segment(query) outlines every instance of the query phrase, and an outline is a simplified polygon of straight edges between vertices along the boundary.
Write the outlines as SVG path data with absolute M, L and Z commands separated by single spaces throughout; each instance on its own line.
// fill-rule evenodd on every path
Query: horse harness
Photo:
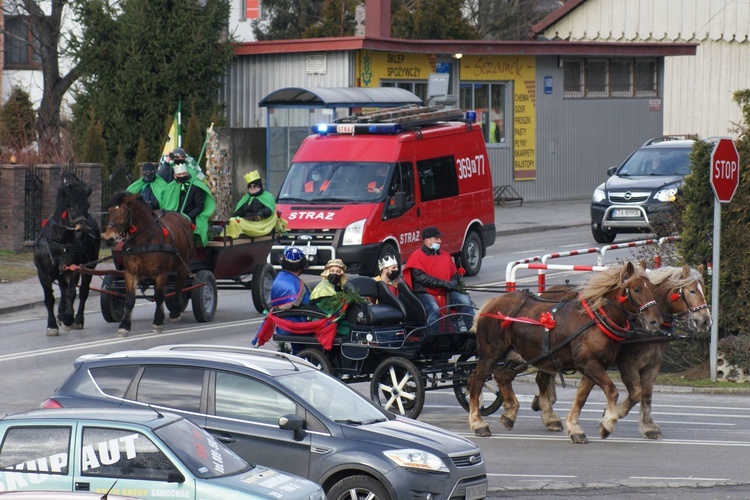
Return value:
M 87 222 L 87 218 L 83 216 L 79 216 L 74 219 L 68 225 L 64 223 L 67 216 L 67 210 L 59 216 L 62 223 L 56 221 L 56 216 L 52 216 L 48 218 L 43 228 L 39 233 L 34 241 L 33 246 L 44 246 L 52 263 L 57 263 L 58 270 L 61 274 L 65 271 L 62 257 L 67 254 L 72 255 L 85 255 L 86 251 L 85 245 L 80 237 L 75 235 L 75 225 L 79 222 L 83 221 Z M 72 231 L 74 236 L 73 240 L 68 243 L 62 243 L 44 235 L 46 227 L 52 227 L 65 228 L 65 231 Z
M 109 221 L 107 225 L 118 230 L 125 243 L 121 252 L 127 255 L 134 255 L 153 252 L 164 252 L 177 254 L 178 250 L 174 244 L 163 242 L 164 237 L 168 236 L 174 241 L 171 231 L 161 223 L 161 218 L 154 214 L 154 228 L 151 237 L 152 240 L 160 231 L 162 235 L 162 242 L 154 244 L 133 246 L 129 242 L 139 231 L 137 227 L 132 224 L 132 215 L 128 212 L 128 216 L 123 224 L 116 224 Z

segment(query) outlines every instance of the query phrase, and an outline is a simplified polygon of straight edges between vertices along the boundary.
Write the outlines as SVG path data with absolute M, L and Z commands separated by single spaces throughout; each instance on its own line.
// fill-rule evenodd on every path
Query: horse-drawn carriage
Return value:
M 385 409 L 412 418 L 417 418 L 423 409 L 426 391 L 448 388 L 452 388 L 461 406 L 468 410 L 467 380 L 476 365 L 474 335 L 470 332 L 473 316 L 446 309 L 436 322 L 428 325 L 426 312 L 422 304 L 405 283 L 400 282 L 398 298 L 388 291 L 385 283 L 371 278 L 358 276 L 349 279 L 345 287 L 355 290 L 366 299 L 364 303 L 349 303 L 344 316 L 350 324 L 349 335 L 335 335 L 335 323 L 331 324 L 331 338 L 326 339 L 314 334 L 273 333 L 273 340 L 295 346 L 296 354 L 347 383 L 370 382 L 370 396 L 373 401 Z M 284 318 L 301 314 L 299 308 L 274 313 L 268 316 L 272 326 L 281 327 Z M 498 409 L 503 401 L 498 397 L 481 406 L 482 415 L 489 415 Z M 324 323 L 327 318 L 324 314 L 308 311 L 308 315 Z M 497 390 L 491 389 L 497 397 Z

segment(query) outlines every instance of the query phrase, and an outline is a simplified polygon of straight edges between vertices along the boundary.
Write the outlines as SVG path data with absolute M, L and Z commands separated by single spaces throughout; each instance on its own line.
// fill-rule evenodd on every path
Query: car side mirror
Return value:
M 306 433 L 304 429 L 304 420 L 299 416 L 295 414 L 289 414 L 279 417 L 279 428 L 281 429 L 294 431 L 294 441 L 300 441 L 305 438 Z
M 402 191 L 394 193 L 394 196 L 390 197 L 388 201 L 389 204 L 387 208 L 388 212 L 398 213 L 402 212 L 405 208 L 406 204 L 406 193 Z
M 607 176 L 611 177 L 616 172 L 617 168 L 617 166 L 612 166 L 607 169 Z
M 170 483 L 184 483 L 185 481 L 185 477 L 180 472 L 176 471 L 170 471 L 168 474 L 167 478 L 167 482 Z

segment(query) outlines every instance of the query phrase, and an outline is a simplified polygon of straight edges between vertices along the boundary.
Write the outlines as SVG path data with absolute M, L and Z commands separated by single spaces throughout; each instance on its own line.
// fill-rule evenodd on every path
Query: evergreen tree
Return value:
M 122 0 L 115 8 L 102 0 L 83 2 L 78 11 L 83 33 L 75 44 L 84 74 L 81 91 L 77 101 L 76 125 L 83 127 L 88 110 L 93 109 L 102 120 L 111 158 L 120 150 L 128 164 L 136 157 L 138 139 L 143 136 L 148 158 L 158 158 L 164 145 L 164 121 L 167 116 L 170 124 L 178 101 L 194 103 L 196 118 L 207 125 L 211 115 L 217 112 L 214 97 L 227 67 L 233 57 L 232 40 L 226 38 L 226 23 L 230 10 L 229 0 Z
M 322 10 L 325 0 L 263 0 L 263 7 L 270 19 L 269 21 L 252 21 L 253 32 L 257 40 L 301 39 L 307 28 L 312 26 L 321 21 Z
M 93 112 L 90 112 L 87 122 L 88 124 L 84 138 L 79 160 L 86 163 L 99 163 L 104 165 L 108 165 L 107 145 L 103 135 L 103 128 L 101 122 L 95 117 Z
M 141 176 L 140 164 L 150 161 L 146 149 L 145 140 L 142 135 L 138 140 L 138 145 L 134 165 L 133 174 L 133 178 L 135 179 Z
M 197 161 L 201 152 L 205 137 L 205 129 L 202 128 L 199 120 L 193 111 L 195 106 L 191 106 L 191 112 L 187 122 L 187 127 L 183 129 L 183 149 Z
M 391 33 L 394 38 L 446 40 L 450 39 L 463 40 L 480 38 L 478 32 L 463 16 L 463 3 L 455 0 L 394 0 L 391 5 L 392 17 Z
M 0 111 L 0 144 L 10 150 L 20 151 L 32 144 L 36 139 L 35 116 L 29 94 L 23 90 L 17 87 L 12 89 L 11 93 L 7 101 Z
M 305 29 L 303 34 L 304 38 L 313 38 L 334 37 L 353 36 L 355 27 L 355 12 L 356 6 L 363 3 L 363 0 L 326 0 L 319 22 Z

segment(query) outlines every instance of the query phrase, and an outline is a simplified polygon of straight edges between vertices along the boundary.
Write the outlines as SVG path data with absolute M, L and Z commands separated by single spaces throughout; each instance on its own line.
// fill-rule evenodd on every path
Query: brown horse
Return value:
M 135 302 L 136 285 L 140 282 L 147 283 L 146 278 L 153 281 L 156 308 L 151 332 L 160 333 L 163 329 L 165 315 L 162 307 L 165 300 L 165 290 L 172 271 L 176 274 L 174 281 L 174 293 L 167 301 L 171 321 L 177 321 L 181 315 L 180 297 L 194 252 L 193 231 L 191 221 L 178 212 L 166 212 L 159 217 L 139 195 L 123 192 L 119 192 L 114 194 L 108 205 L 108 222 L 103 237 L 110 246 L 119 241 L 124 241 L 122 256 L 126 293 L 124 304 L 124 315 L 117 332 L 119 337 L 127 337 L 131 328 L 131 315 Z
M 663 437 L 660 428 L 653 420 L 651 410 L 653 389 L 661 364 L 667 342 L 675 340 L 672 330 L 676 329 L 692 333 L 708 331 L 713 323 L 703 292 L 702 264 L 696 270 L 686 265 L 682 267 L 664 267 L 649 272 L 648 276 L 654 287 L 654 296 L 662 316 L 670 322 L 663 325 L 666 329 L 657 335 L 646 335 L 638 334 L 633 338 L 624 341 L 616 360 L 624 384 L 628 391 L 628 396 L 617 405 L 618 418 L 624 418 L 635 405 L 640 402 L 639 428 L 643 436 L 650 439 L 659 439 Z M 559 418 L 551 409 L 556 401 L 555 387 L 552 374 L 538 371 L 536 380 L 540 391 L 531 404 L 534 411 L 543 411 L 542 420 L 550 431 L 560 431 L 562 426 Z M 572 299 L 577 292 L 573 287 L 559 286 L 549 289 L 540 296 L 553 300 Z
M 469 417 L 470 428 L 479 436 L 491 436 L 488 425 L 482 420 L 479 410 L 479 397 L 484 381 L 492 374 L 504 399 L 504 412 L 499 420 L 509 430 L 513 429 L 519 405 L 511 385 L 517 373 L 530 365 L 553 374 L 573 370 L 581 372 L 583 377 L 565 425 L 572 441 L 576 443 L 586 443 L 588 439 L 578 423 L 580 413 L 595 383 L 602 389 L 607 399 L 607 407 L 598 427 L 599 434 L 605 439 L 614 430 L 618 417 L 616 405 L 619 392 L 607 374 L 607 367 L 613 363 L 620 349 L 621 341 L 632 334 L 629 318 L 637 317 L 646 329 L 653 332 L 658 331 L 662 322 L 662 317 L 653 298 L 653 287 L 642 268 L 627 263 L 614 266 L 591 277 L 578 294 L 577 300 L 548 301 L 524 292 L 512 292 L 485 302 L 476 318 L 473 329 L 477 336 L 477 365 L 468 382 L 470 412 Z M 510 364 L 495 366 L 507 355 L 519 356 L 525 361 L 520 369 Z

